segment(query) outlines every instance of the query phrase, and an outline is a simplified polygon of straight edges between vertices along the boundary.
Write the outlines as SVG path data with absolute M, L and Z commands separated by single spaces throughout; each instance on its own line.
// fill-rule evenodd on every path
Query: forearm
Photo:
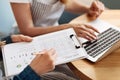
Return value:
M 21 29 L 20 32 L 25 35 L 31 36 L 35 36 L 44 34 L 57 31 L 69 28 L 72 27 L 68 24 L 62 24 L 64 25 L 54 26 L 40 27 L 34 27 L 36 26 L 31 27 L 27 27 L 25 28 L 24 26 L 24 29 Z
M 68 27 L 62 25 L 62 26 L 58 27 L 54 26 L 56 27 L 52 26 L 45 26 L 47 27 L 39 26 L 34 26 L 33 19 L 32 18 L 32 14 L 30 13 L 32 13 L 30 8 L 30 4 L 26 3 L 25 4 L 19 3 L 11 3 L 12 8 L 16 19 L 17 23 L 19 27 L 20 32 L 25 35 L 31 36 L 35 36 L 48 33 L 60 30 L 68 28 Z
M 89 8 L 89 7 L 82 4 L 81 4 L 79 0 L 68 0 L 66 4 L 65 3 L 66 7 L 66 11 L 73 13 L 79 14 L 88 12 Z

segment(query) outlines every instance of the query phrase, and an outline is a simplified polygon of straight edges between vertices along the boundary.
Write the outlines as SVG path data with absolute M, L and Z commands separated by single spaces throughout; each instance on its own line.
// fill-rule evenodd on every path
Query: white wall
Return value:
M 12 26 L 15 21 L 12 11 L 10 7 L 10 5 L 8 1 L 9 0 L 0 0 L 0 37 L 4 35 L 8 35 L 11 31 Z M 1 35 L 1 33 L 2 33 L 2 34 Z

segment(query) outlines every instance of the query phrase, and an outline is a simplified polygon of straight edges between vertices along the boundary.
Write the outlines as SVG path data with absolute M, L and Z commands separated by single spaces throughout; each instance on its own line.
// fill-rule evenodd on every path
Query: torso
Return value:
M 48 2 L 49 0 L 46 2 L 46 0 L 32 0 L 31 7 L 33 21 L 35 26 L 54 26 L 58 25 L 58 21 L 64 10 L 64 6 L 65 7 L 63 3 L 62 3 L 58 0 L 53 0 L 53 2 Z

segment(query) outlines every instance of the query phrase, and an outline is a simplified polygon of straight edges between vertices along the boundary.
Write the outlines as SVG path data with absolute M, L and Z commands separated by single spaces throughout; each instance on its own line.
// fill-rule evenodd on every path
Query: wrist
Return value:
M 16 41 L 14 41 L 15 39 L 15 35 L 13 35 L 9 36 L 11 37 L 11 41 L 14 42 Z
M 36 67 L 33 67 L 35 66 L 31 63 L 29 66 L 35 73 L 39 75 L 39 73 Z
M 6 44 L 8 44 L 13 42 L 11 36 L 10 36 L 3 38 L 2 41 L 6 41 Z
M 64 25 L 59 25 L 65 28 L 63 29 L 72 28 L 73 28 L 73 25 L 71 24 L 62 24 Z

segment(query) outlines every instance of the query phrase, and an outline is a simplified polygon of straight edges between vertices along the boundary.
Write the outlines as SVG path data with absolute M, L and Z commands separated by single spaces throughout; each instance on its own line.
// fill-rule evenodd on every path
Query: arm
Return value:
M 83 37 L 89 40 L 97 39 L 95 38 L 96 36 L 94 34 L 94 32 L 98 32 L 96 29 L 88 25 L 80 24 L 66 24 L 60 25 L 57 27 L 53 26 L 45 27 L 38 27 L 34 26 L 32 19 L 30 8 L 30 4 L 28 3 L 11 3 L 12 8 L 16 19 L 21 33 L 25 35 L 34 36 L 35 36 L 47 33 L 56 31 L 68 28 L 74 28 L 75 31 L 79 37 Z
M 67 0 L 66 4 L 65 2 L 66 8 L 66 10 L 70 12 L 79 14 L 82 13 L 86 13 L 84 12 L 88 13 L 89 16 L 94 18 L 95 20 L 99 15 L 100 17 L 100 15 L 104 10 L 104 4 L 101 2 L 97 0 L 93 1 L 90 7 L 88 7 L 85 5 L 81 4 L 79 0 Z
M 19 74 L 15 76 L 14 76 L 13 80 L 40 80 L 41 79 L 40 75 L 50 71 L 54 69 L 55 68 L 55 64 L 56 54 L 54 49 L 49 49 L 51 50 L 46 50 L 39 52 L 41 53 L 36 53 L 33 55 L 37 55 L 32 61 L 29 66 L 28 66 Z M 20 42 L 25 41 L 23 42 L 28 42 L 32 41 L 32 38 L 27 36 L 21 35 L 14 35 L 4 38 L 4 40 L 10 39 L 12 43 L 13 42 Z
M 65 5 L 66 6 L 65 10 L 69 12 L 78 14 L 88 12 L 89 8 L 90 7 L 84 6 L 86 5 L 81 4 L 79 0 L 66 0 Z
M 13 43 L 18 42 L 31 42 L 32 40 L 32 38 L 28 36 L 26 36 L 19 34 L 21 35 L 14 35 L 8 36 L 4 38 L 2 38 L 2 41 L 6 41 L 6 44 L 12 43 L 15 42 Z
M 38 27 L 34 26 L 32 19 L 30 7 L 30 4 L 28 3 L 11 3 L 12 8 L 16 19 L 19 26 L 20 32 L 25 35 L 34 36 L 35 36 L 47 33 L 60 30 L 70 27 L 68 26 L 62 26 L 61 24 L 61 27 L 54 27 L 56 26 L 52 27 L 54 26 L 44 27 Z
M 38 54 L 33 60 L 30 65 L 25 68 L 21 73 L 16 76 L 15 76 L 13 80 L 40 80 L 41 79 L 40 76 L 41 75 L 50 71 L 54 69 L 55 68 L 55 64 L 56 54 L 54 49 L 49 49 L 51 50 L 45 50 L 39 53 L 36 54 Z
M 29 66 L 28 66 L 18 75 L 14 76 L 13 80 L 41 80 L 41 77 L 33 71 L 31 67 Z

